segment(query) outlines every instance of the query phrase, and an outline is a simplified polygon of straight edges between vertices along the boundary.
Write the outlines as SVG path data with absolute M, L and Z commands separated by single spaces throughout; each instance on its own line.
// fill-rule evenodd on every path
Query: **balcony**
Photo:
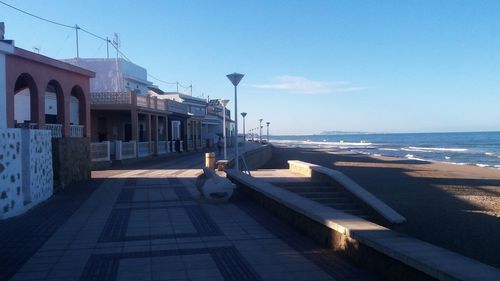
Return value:
M 91 94 L 91 105 L 124 105 L 137 106 L 137 107 L 161 111 L 165 111 L 169 110 L 169 100 L 159 99 L 155 97 L 139 95 L 133 92 L 95 92 Z M 187 106 L 183 105 L 179 106 L 173 105 L 175 108 L 175 110 L 179 110 L 183 113 L 187 114 Z

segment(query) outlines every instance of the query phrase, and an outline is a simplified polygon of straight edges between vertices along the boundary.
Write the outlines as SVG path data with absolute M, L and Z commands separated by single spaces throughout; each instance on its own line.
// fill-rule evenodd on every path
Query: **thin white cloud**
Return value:
M 334 93 L 341 93 L 361 91 L 362 90 L 367 89 L 367 87 L 355 86 L 349 81 L 336 81 L 330 82 L 310 80 L 304 77 L 296 76 L 284 75 L 282 76 L 278 76 L 272 79 L 272 83 L 262 84 L 251 84 L 250 86 L 261 89 L 266 89 L 283 91 L 300 94 L 311 94 Z

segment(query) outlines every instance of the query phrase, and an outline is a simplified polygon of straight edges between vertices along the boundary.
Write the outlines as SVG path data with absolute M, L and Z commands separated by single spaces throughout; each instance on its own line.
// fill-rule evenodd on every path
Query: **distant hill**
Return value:
M 369 134 L 369 132 L 354 132 L 348 131 L 324 131 L 318 134 L 321 135 L 345 135 L 362 134 Z

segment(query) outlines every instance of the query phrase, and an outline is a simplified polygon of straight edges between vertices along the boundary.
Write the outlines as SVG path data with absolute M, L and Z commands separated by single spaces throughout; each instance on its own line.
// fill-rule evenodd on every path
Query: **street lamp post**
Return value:
M 224 155 L 224 159 L 227 160 L 227 153 L 226 134 L 226 105 L 228 104 L 229 100 L 225 99 L 222 99 L 218 101 L 223 105 L 223 141 Z
M 270 122 L 266 122 L 267 128 L 267 143 L 269 143 L 269 128 Z
M 243 118 L 243 130 L 244 144 L 246 143 L 246 139 L 245 126 L 245 118 L 247 114 L 246 112 L 242 112 L 241 114 Z
M 262 123 L 263 119 L 261 119 L 263 118 L 259 119 L 260 125 L 259 124 L 260 131 L 260 133 L 259 138 L 261 144 L 262 142 Z
M 235 106 L 235 134 L 236 138 L 235 161 L 235 167 L 238 172 L 239 170 L 239 157 L 238 136 L 238 124 L 237 97 L 237 86 L 241 80 L 244 76 L 244 74 L 236 73 L 237 72 L 230 74 L 226 75 L 227 77 L 231 82 L 234 86 Z

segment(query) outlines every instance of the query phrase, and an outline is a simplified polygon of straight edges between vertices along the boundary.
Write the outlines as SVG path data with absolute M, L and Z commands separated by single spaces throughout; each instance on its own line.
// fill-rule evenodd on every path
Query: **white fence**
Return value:
M 148 156 L 151 154 L 150 149 L 150 143 L 148 142 L 138 142 L 137 148 L 138 152 L 138 157 L 143 157 Z
M 122 142 L 122 159 L 126 159 L 135 158 L 137 154 L 137 150 L 136 143 L 135 141 L 130 141 L 128 142 Z
M 157 152 L 159 155 L 162 154 L 166 154 L 167 152 L 167 142 L 165 141 L 159 141 L 157 144 Z
M 104 141 L 106 142 L 91 143 L 91 160 L 95 162 L 102 161 L 109 161 L 110 159 L 110 145 L 109 141 Z

